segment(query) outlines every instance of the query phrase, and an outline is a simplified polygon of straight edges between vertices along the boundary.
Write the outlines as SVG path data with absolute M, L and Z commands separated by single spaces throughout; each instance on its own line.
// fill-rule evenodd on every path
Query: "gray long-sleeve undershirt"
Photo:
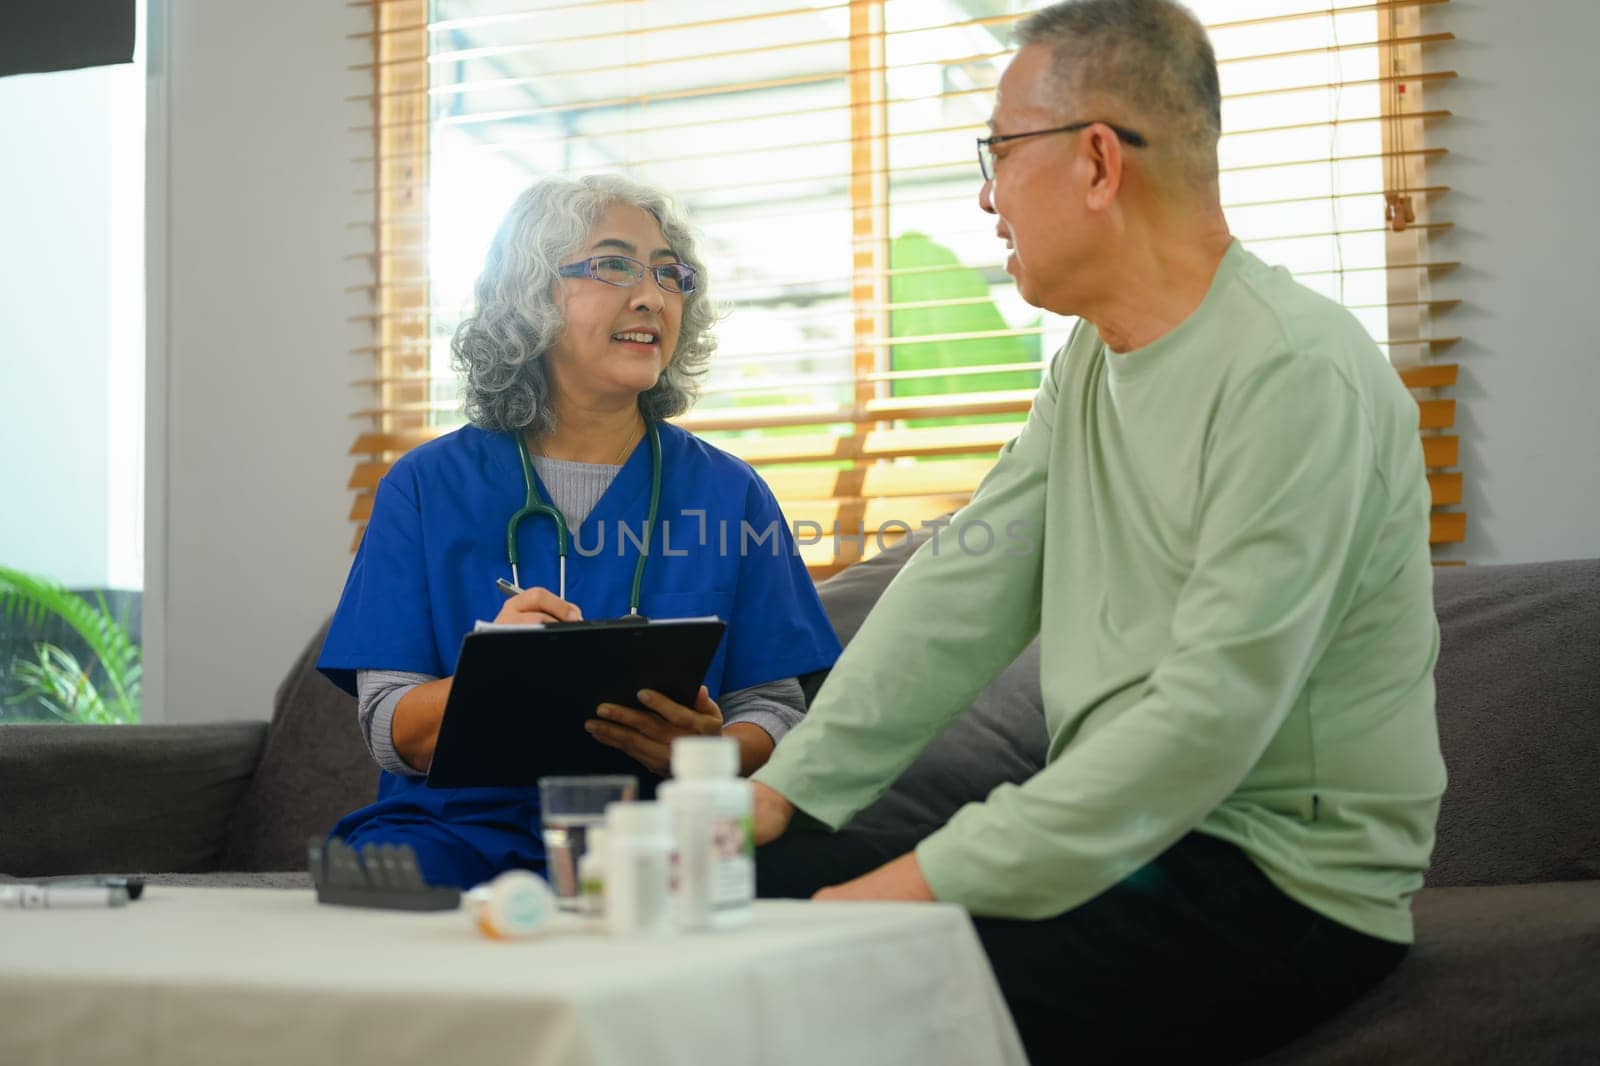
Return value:
M 392 726 L 395 709 L 405 693 L 417 685 L 437 680 L 433 675 L 376 669 L 357 671 L 358 709 L 361 730 L 371 754 L 382 769 L 403 776 L 422 776 L 422 772 L 408 765 L 394 748 Z M 776 743 L 805 716 L 804 694 L 796 678 L 786 678 L 725 694 L 720 704 L 725 726 L 746 721 L 763 729 Z M 622 469 L 617 465 L 582 463 L 531 455 L 535 469 L 572 530 L 578 528 Z

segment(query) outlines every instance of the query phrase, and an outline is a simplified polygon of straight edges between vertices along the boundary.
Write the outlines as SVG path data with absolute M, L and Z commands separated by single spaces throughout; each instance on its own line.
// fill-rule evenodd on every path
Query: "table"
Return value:
M 578 917 L 564 916 L 550 933 L 535 940 L 491 941 L 474 931 L 462 912 L 415 914 L 319 906 L 310 892 L 262 889 L 152 887 L 126 909 L 0 912 L 0 1061 L 12 1066 L 35 1063 L 206 1064 L 222 1063 L 471 1064 L 550 1066 L 851 1066 L 1010 1066 L 1027 1061 L 966 912 L 945 904 L 759 902 L 750 928 L 653 942 L 612 940 Z

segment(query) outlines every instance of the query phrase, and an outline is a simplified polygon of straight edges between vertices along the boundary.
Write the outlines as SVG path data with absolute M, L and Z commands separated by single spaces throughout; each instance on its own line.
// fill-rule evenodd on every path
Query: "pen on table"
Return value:
M 15 909 L 69 909 L 121 907 L 129 903 L 129 893 L 125 888 L 108 886 L 70 885 L 0 884 L 0 908 Z
M 508 598 L 513 597 L 525 591 L 511 582 L 503 578 L 497 578 L 496 584 L 500 591 Z
M 119 889 L 125 891 L 130 901 L 136 901 L 140 899 L 146 883 L 143 878 L 118 875 L 57 879 L 49 883 L 54 887 L 93 887 Z

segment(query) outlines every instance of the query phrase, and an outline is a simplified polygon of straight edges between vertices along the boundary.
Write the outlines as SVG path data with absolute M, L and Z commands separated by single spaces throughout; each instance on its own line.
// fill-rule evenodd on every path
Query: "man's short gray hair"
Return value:
M 1215 182 L 1217 175 L 1216 145 L 1221 133 L 1221 96 L 1215 55 L 1203 26 L 1190 10 L 1173 0 L 1064 0 L 1019 21 L 1013 33 L 1019 46 L 1042 45 L 1051 50 L 1053 76 L 1064 98 L 1078 103 L 1102 96 L 1127 102 L 1139 115 L 1158 124 L 1156 129 L 1140 129 L 1150 142 L 1152 155 L 1170 157 L 1189 181 Z M 1072 115 L 1067 118 L 1118 121 L 1128 116 Z
M 518 196 L 497 230 L 475 289 L 475 310 L 456 330 L 452 344 L 452 366 L 462 375 L 466 415 L 473 424 L 494 431 L 530 430 L 537 436 L 555 428 L 547 363 L 542 357 L 566 327 L 555 296 L 559 266 L 581 255 L 593 230 L 607 210 L 620 203 L 637 207 L 655 217 L 672 252 L 696 271 L 696 292 L 685 297 L 679 337 L 673 357 L 655 386 L 641 395 L 639 404 L 646 416 L 659 421 L 685 412 L 698 396 L 698 382 L 715 348 L 715 310 L 708 297 L 707 272 L 696 251 L 694 237 L 684 214 L 664 192 L 622 176 L 600 175 L 574 179 L 546 177 Z

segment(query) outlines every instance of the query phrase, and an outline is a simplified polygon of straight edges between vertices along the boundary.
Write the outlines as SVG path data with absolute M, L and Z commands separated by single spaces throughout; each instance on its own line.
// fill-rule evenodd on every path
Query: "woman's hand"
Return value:
M 453 678 L 448 677 L 416 686 L 404 694 L 396 706 L 391 724 L 391 738 L 397 753 L 414 769 L 425 772 L 429 769 Z M 582 620 L 579 608 L 545 589 L 536 587 L 524 591 L 506 601 L 494 621 L 501 624 L 526 624 Z
M 642 690 L 638 696 L 646 711 L 610 704 L 601 704 L 596 713 L 603 721 L 588 720 L 584 727 L 600 743 L 624 752 L 653 773 L 665 777 L 670 773 L 670 751 L 672 739 L 685 736 L 720 736 L 722 732 L 722 713 L 704 686 L 700 686 L 694 708 L 687 707 L 651 690 Z
M 581 611 L 576 605 L 562 599 L 554 593 L 541 587 L 533 587 L 525 590 L 506 600 L 494 621 L 498 624 L 532 624 L 550 622 L 573 622 L 582 620 Z

